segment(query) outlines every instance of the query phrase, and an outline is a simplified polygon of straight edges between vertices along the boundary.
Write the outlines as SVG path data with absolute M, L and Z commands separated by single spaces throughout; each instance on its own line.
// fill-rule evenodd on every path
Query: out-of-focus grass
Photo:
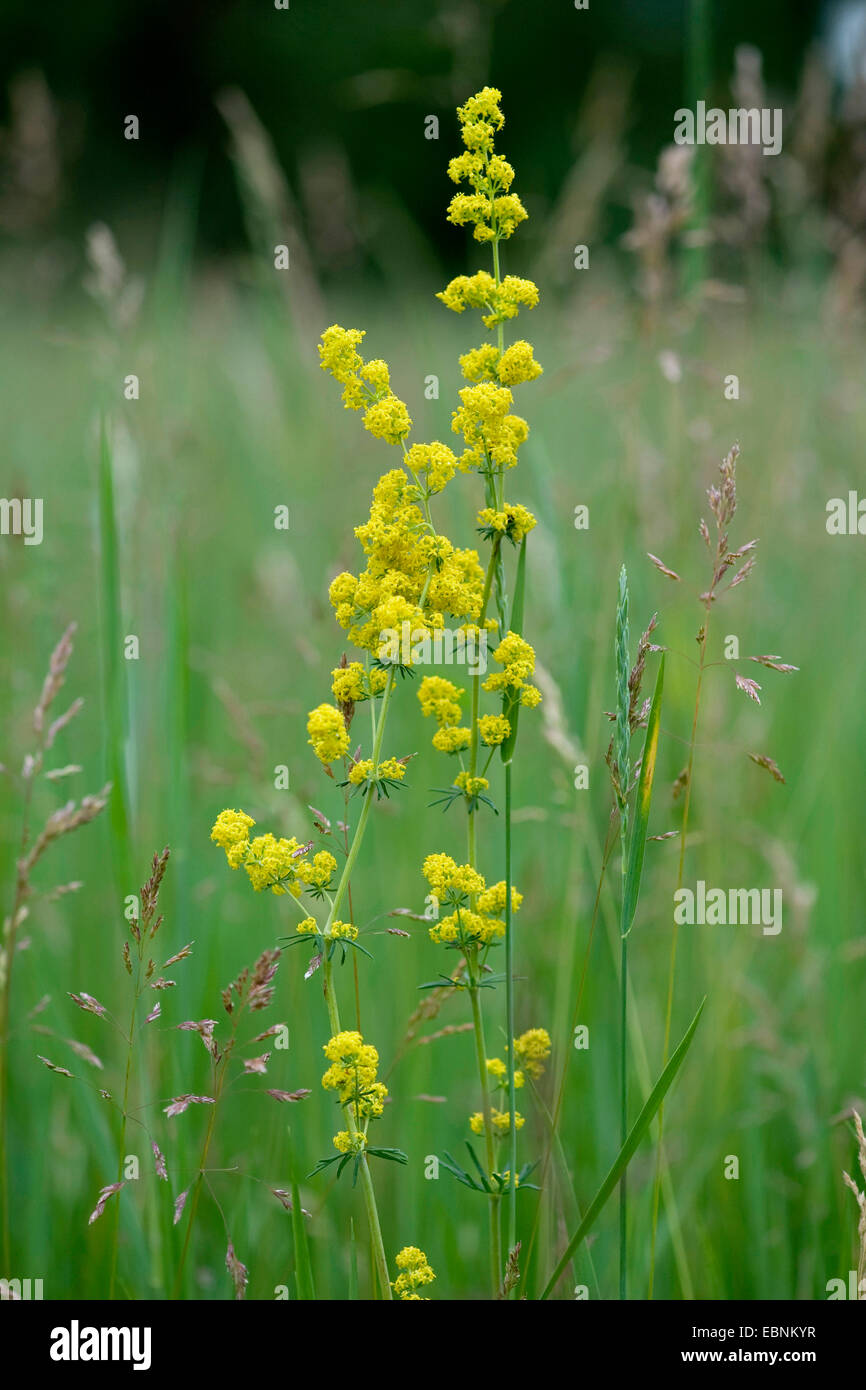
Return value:
M 546 739 L 540 712 L 523 719 L 515 770 L 515 881 L 526 897 L 517 921 L 517 1027 L 548 1026 L 554 1034 L 554 1063 L 540 1087 L 547 1100 L 567 1050 L 610 801 L 603 758 L 611 732 L 614 576 L 627 562 L 635 634 L 659 610 L 659 640 L 670 649 L 651 834 L 679 825 L 668 787 L 685 764 L 706 557 L 696 526 L 720 459 L 735 438 L 742 446 L 734 543 L 760 536 L 756 573 L 713 613 L 712 660 L 699 734 L 686 883 L 784 888 L 784 930 L 773 938 L 743 927 L 682 929 L 673 1034 L 679 1038 L 705 992 L 705 1017 L 666 1111 L 666 1141 L 690 1277 L 697 1297 L 821 1297 L 829 1277 L 846 1277 L 854 1251 L 854 1205 L 840 1183 L 852 1142 L 834 1116 L 864 1095 L 861 805 L 863 538 L 827 537 L 824 504 L 858 485 L 865 432 L 862 344 L 824 333 L 806 295 L 786 297 L 757 313 L 726 309 L 691 337 L 636 338 L 627 302 L 613 283 L 559 305 L 543 299 L 530 327 L 546 376 L 518 403 L 533 429 L 508 490 L 540 518 L 530 541 L 526 629 L 561 692 L 568 735 L 590 769 L 590 790 L 574 791 L 571 753 Z M 46 1296 L 105 1296 L 111 1222 L 86 1223 L 99 1188 L 114 1178 L 116 1137 L 98 1095 L 39 1067 L 36 1051 L 73 1055 L 27 1031 L 23 1016 L 47 992 L 52 1002 L 37 1021 L 88 1043 L 108 1064 L 95 1083 L 113 1090 L 121 1048 L 107 1023 L 77 1011 L 65 992 L 87 990 L 123 1015 L 127 980 L 121 961 L 124 897 L 139 890 L 154 850 L 171 844 L 160 958 L 195 940 L 148 1042 L 153 1098 L 206 1088 L 206 1057 L 196 1036 L 171 1030 L 182 1019 L 221 1016 L 220 989 L 289 927 L 281 900 L 254 895 L 207 838 L 218 810 L 243 805 L 265 829 L 312 838 L 308 802 L 338 820 L 342 799 L 306 747 L 306 710 L 326 697 L 343 645 L 326 600 L 328 579 L 359 561 L 352 527 L 365 518 L 372 485 L 396 457 L 366 436 L 317 370 L 314 342 L 297 345 L 288 314 L 226 277 L 187 289 L 175 273 L 172 299 L 111 348 L 93 310 L 41 325 L 2 324 L 0 374 L 8 402 L 5 492 L 44 498 L 45 541 L 37 548 L 2 539 L 4 764 L 15 769 L 50 648 L 70 618 L 80 624 L 66 688 L 88 700 L 57 756 L 84 764 L 80 792 L 123 769 L 128 784 L 128 847 L 117 812 L 58 845 L 41 881 L 85 880 L 77 896 L 33 908 L 16 982 L 10 1135 L 16 1275 L 44 1278 Z M 281 1106 L 240 1087 L 225 1106 L 212 1162 L 286 1189 L 299 1178 L 312 1270 L 296 1273 L 297 1225 L 261 1184 L 227 1171 L 212 1178 L 238 1255 L 251 1269 L 250 1296 L 268 1298 L 281 1283 L 334 1299 L 371 1288 L 358 1192 L 303 1177 L 329 1149 L 336 1113 L 320 1085 L 324 1012 L 297 948 L 283 958 L 272 1020 L 289 1022 L 291 1048 L 273 1055 L 267 1085 L 313 1090 L 300 1106 Z M 464 826 L 426 805 L 444 775 L 409 681 L 399 690 L 387 752 L 416 753 L 401 797 L 376 807 L 352 893 L 374 962 L 360 957 L 360 1023 L 388 1066 L 442 953 L 415 922 L 409 940 L 385 934 L 390 909 L 423 910 L 422 856 L 462 850 Z M 392 1098 L 377 1140 L 409 1152 L 407 1169 L 379 1163 L 376 1174 L 387 1251 L 420 1244 L 439 1275 L 433 1296 L 479 1297 L 484 1289 L 484 1203 L 448 1177 L 425 1179 L 425 1156 L 461 1151 L 476 1098 L 468 1033 L 410 1049 L 388 1078 Z M 604 889 L 580 1016 L 591 1046 L 572 1055 L 560 1138 L 581 1207 L 592 1197 L 618 1148 L 615 898 Z M 330 314 L 367 329 L 369 354 L 386 358 L 424 438 L 447 436 L 469 324 L 448 318 L 425 281 Z M 206 1119 L 202 1106 L 166 1123 L 154 1103 L 155 1129 L 172 1178 L 157 1225 L 144 1136 L 135 1143 L 144 1176 L 122 1193 L 121 1286 L 135 1297 L 164 1294 L 179 1254 L 169 1200 L 192 1179 Z M 677 841 L 649 844 L 641 905 L 631 940 L 635 1077 L 651 1084 L 660 1070 Z M 647 1142 L 630 1166 L 632 1297 L 646 1289 L 653 1154 Z M 223 1222 L 203 1195 L 191 1266 L 201 1298 L 228 1296 Z M 777 652 L 803 669 L 794 677 L 760 671 L 762 708 L 737 692 L 720 643 L 735 633 L 743 654 Z M 553 1191 L 534 1258 L 533 1289 L 541 1288 L 572 1224 L 573 1200 Z M 478 493 L 460 476 L 436 508 L 440 530 L 471 545 Z M 602 1296 L 616 1293 L 616 1213 L 610 1205 L 590 1249 Z M 15 793 L 3 779 L 0 863 L 9 898 L 17 823 Z M 656 1296 L 683 1293 L 662 1212 Z M 521 1156 L 541 1156 L 546 1125 L 525 1095 Z M 480 828 L 483 867 L 502 875 L 502 834 L 493 815 Z M 504 993 L 487 996 L 489 1050 L 503 1046 Z M 100 455 L 99 413 L 108 415 L 115 534 Z M 749 750 L 774 756 L 788 780 L 780 787 L 746 758 Z M 672 385 L 657 364 L 661 348 L 681 354 L 683 380 Z M 346 1027 L 355 1024 L 350 964 L 339 978 Z M 426 1030 L 467 1021 L 459 994 Z M 644 557 L 650 549 L 681 574 L 681 585 L 662 578 Z M 527 1244 L 537 1196 L 519 1200 L 520 1235 Z M 44 811 L 74 792 L 70 782 L 42 789 Z M 140 375 L 141 400 L 123 400 L 122 378 Z M 140 659 L 126 662 L 116 642 L 137 635 Z M 723 377 L 738 373 L 742 399 L 724 400 Z M 289 533 L 273 529 L 276 505 L 291 508 Z M 576 504 L 590 505 L 590 530 L 574 530 Z M 276 765 L 290 766 L 291 790 L 274 790 Z M 440 377 L 440 400 L 422 399 L 428 375 Z M 740 1180 L 724 1179 L 726 1155 L 740 1157 Z M 107 582 L 116 534 L 116 594 Z

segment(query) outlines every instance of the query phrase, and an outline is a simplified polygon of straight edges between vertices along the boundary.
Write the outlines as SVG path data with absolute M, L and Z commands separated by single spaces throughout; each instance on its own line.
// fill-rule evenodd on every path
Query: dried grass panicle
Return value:
M 83 825 L 93 821 L 106 807 L 111 790 L 112 784 L 108 782 L 98 794 L 85 796 L 78 805 L 72 799 L 49 817 L 29 853 L 19 861 L 19 872 L 22 878 L 26 880 L 30 872 L 52 842 Z
M 64 682 L 65 674 L 73 649 L 72 639 L 78 625 L 73 621 L 66 629 L 52 653 L 49 664 L 49 669 L 45 677 L 40 697 L 33 714 L 33 730 L 38 736 L 43 733 L 46 713 Z
M 499 1300 L 507 1300 L 520 1280 L 519 1257 L 522 1243 L 518 1242 L 509 1252 L 506 1263 L 502 1285 L 498 1295 Z
M 861 1287 L 866 1276 L 866 1134 L 859 1114 L 856 1110 L 852 1113 L 858 1145 L 858 1164 L 864 1180 L 864 1191 L 860 1190 L 857 1184 L 846 1171 L 843 1171 L 843 1180 L 854 1196 L 859 1209 L 858 1235 L 860 1244 L 858 1264 L 858 1291 Z M 866 1302 L 866 1291 L 857 1293 L 860 1299 Z
M 167 845 L 160 854 L 153 855 L 151 876 L 141 889 L 141 929 L 145 935 L 149 931 L 151 937 L 155 936 L 163 921 L 162 915 L 155 917 L 158 904 L 160 889 L 170 855 L 170 850 Z M 182 958 L 182 954 L 172 958 L 176 960 Z

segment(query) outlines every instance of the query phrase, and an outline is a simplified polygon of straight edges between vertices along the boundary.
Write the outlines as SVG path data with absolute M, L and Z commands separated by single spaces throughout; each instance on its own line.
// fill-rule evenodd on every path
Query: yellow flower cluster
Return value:
M 532 346 L 524 340 L 517 340 L 502 353 L 491 343 L 487 343 L 462 355 L 459 359 L 462 373 L 468 381 L 475 382 L 486 380 L 498 381 L 499 385 L 508 386 L 521 384 L 536 379 L 544 370 L 535 359 Z
M 432 741 L 433 747 L 442 752 L 449 754 L 459 753 L 469 748 L 471 741 L 471 728 L 456 726 L 449 726 L 438 729 L 434 735 Z
M 504 1090 L 508 1089 L 507 1065 L 501 1058 L 493 1058 L 486 1061 L 487 1071 L 494 1079 L 498 1087 Z M 516 1069 L 514 1076 L 515 1088 L 519 1089 L 524 1086 L 525 1078 L 522 1070 Z
M 360 786 L 369 781 L 379 781 L 383 779 L 394 781 L 399 781 L 404 778 L 406 770 L 405 764 L 395 758 L 390 758 L 375 766 L 372 759 L 360 760 L 352 765 L 348 775 L 348 781 L 354 786 Z
M 388 471 L 375 486 L 369 520 L 355 530 L 367 558 L 366 570 L 358 577 L 344 571 L 331 584 L 329 595 L 337 620 L 357 646 L 378 656 L 382 648 L 384 631 L 402 632 L 402 623 L 408 622 L 412 633 L 444 628 L 446 615 L 458 619 L 476 620 L 481 608 L 484 576 L 476 550 L 455 548 L 446 538 L 432 533 L 417 499 L 417 488 L 402 469 Z
M 514 171 L 505 159 L 493 153 L 495 132 L 503 127 L 504 119 L 500 108 L 501 94 L 496 88 L 486 87 L 467 101 L 458 111 L 462 139 L 466 149 L 465 154 L 450 161 L 448 173 L 455 183 L 467 182 L 472 190 L 471 194 L 456 194 L 449 205 L 448 220 L 457 225 L 473 224 L 475 237 L 480 242 L 489 242 L 509 237 L 527 214 L 519 198 L 508 192 L 514 177 Z
M 225 851 L 230 867 L 238 869 L 245 860 L 249 844 L 249 829 L 255 825 L 255 820 L 244 812 L 226 808 L 219 815 L 212 829 L 210 838 Z
M 336 859 L 328 851 L 321 851 L 309 859 L 308 848 L 293 838 L 277 838 L 269 832 L 249 840 L 249 830 L 256 822 L 244 812 L 227 809 L 220 813 L 211 831 L 211 839 L 225 852 L 230 868 L 244 867 L 255 891 L 270 890 L 277 896 L 290 892 L 296 899 L 305 888 L 320 891 L 327 887 L 336 868 Z
M 467 308 L 478 308 L 484 310 L 482 321 L 487 328 L 491 329 L 517 316 L 521 307 L 532 309 L 537 305 L 539 296 L 537 286 L 531 280 L 509 275 L 498 283 L 489 272 L 479 271 L 471 276 L 462 275 L 455 277 L 437 296 L 452 312 L 461 313 Z
M 511 1112 L 503 1112 L 493 1107 L 491 1111 L 491 1116 L 494 1132 L 500 1137 L 508 1133 L 511 1127 Z M 484 1116 L 482 1112 L 476 1112 L 470 1116 L 470 1128 L 474 1134 L 479 1135 L 484 1134 Z M 519 1112 L 515 1112 L 514 1126 L 519 1131 L 525 1124 L 525 1119 Z
M 387 672 L 380 668 L 372 668 L 368 672 L 360 662 L 354 661 L 342 667 L 335 668 L 332 672 L 332 692 L 338 705 L 342 706 L 359 703 L 382 693 L 387 683 L 388 677 Z
M 437 442 L 427 444 L 415 443 L 409 448 L 405 457 L 405 463 L 421 489 L 421 495 L 426 498 L 441 492 L 454 475 L 456 467 L 456 459 L 452 450 L 445 444 Z
M 436 943 L 469 946 L 487 945 L 494 939 L 504 936 L 505 926 L 502 920 L 506 903 L 506 885 L 504 880 L 488 888 L 481 873 L 468 865 L 458 865 L 449 855 L 437 854 L 426 857 L 422 870 L 437 901 L 455 909 L 429 927 L 430 939 Z M 512 886 L 512 911 L 518 911 L 522 902 L 522 895 Z
M 361 1034 L 356 1031 L 343 1031 L 332 1037 L 324 1047 L 325 1056 L 332 1063 L 322 1078 L 323 1088 L 338 1091 L 340 1103 L 343 1107 L 350 1107 L 357 1126 L 368 1121 L 382 1115 L 388 1091 L 384 1085 L 376 1080 L 379 1058 L 376 1048 L 364 1042 Z
M 323 703 L 309 713 L 307 725 L 309 742 L 320 761 L 327 766 L 347 752 L 349 747 L 349 737 L 343 714 L 334 706 Z
M 533 647 L 519 634 L 509 631 L 493 653 L 494 660 L 504 668 L 501 672 L 493 672 L 483 683 L 483 690 L 490 692 L 506 692 L 514 699 L 519 698 L 520 704 L 532 709 L 540 703 L 541 695 L 539 690 L 527 680 L 535 669 L 535 653 Z
M 358 929 L 351 923 L 346 923 L 339 920 L 332 921 L 327 931 L 323 933 L 316 919 L 309 915 L 299 923 L 296 930 L 299 935 L 314 934 L 323 935 L 325 940 L 339 939 L 356 940 L 358 935 Z
M 461 771 L 454 779 L 453 785 L 458 788 L 469 798 L 476 796 L 489 788 L 489 781 L 486 777 L 479 775 L 472 775 L 466 771 Z
M 423 872 L 431 889 L 440 901 L 461 902 L 468 896 L 484 892 L 485 882 L 481 874 L 469 865 L 458 865 L 450 856 L 443 854 L 431 854 L 424 859 Z
M 479 528 L 490 534 L 498 532 L 506 536 L 517 544 L 537 525 L 536 519 L 522 504 L 510 504 L 506 503 L 502 509 L 484 508 L 478 514 Z
M 307 887 L 315 889 L 323 889 L 328 886 L 337 864 L 336 860 L 330 852 L 322 850 L 317 852 L 311 859 L 305 857 L 299 861 L 296 871 L 298 877 Z
M 511 726 L 509 720 L 501 714 L 480 716 L 478 723 L 480 735 L 483 743 L 488 746 L 499 746 L 507 739 L 511 731 Z
M 446 678 L 435 676 L 425 676 L 419 685 L 418 696 L 423 716 L 435 716 L 440 728 L 446 728 L 457 724 L 461 716 L 460 700 L 465 692 Z
M 428 1262 L 426 1254 L 418 1248 L 409 1246 L 402 1249 L 395 1258 L 396 1267 L 401 1271 L 393 1283 L 393 1287 L 399 1299 L 406 1301 L 426 1301 L 416 1291 L 419 1287 L 432 1283 L 436 1276 Z
M 386 363 L 379 358 L 366 363 L 357 349 L 365 335 L 362 330 L 347 330 L 338 325 L 333 325 L 323 333 L 319 347 L 320 365 L 343 385 L 343 402 L 347 409 L 364 409 L 364 426 L 373 435 L 393 445 L 399 444 L 410 432 L 412 423 L 406 405 L 390 390 L 390 374 Z
M 514 1040 L 515 1055 L 529 1076 L 536 1079 L 542 1075 L 546 1059 L 551 1055 L 551 1041 L 548 1032 L 542 1028 L 535 1028 L 526 1031 L 518 1038 Z
M 463 436 L 465 447 L 460 457 L 460 467 L 463 472 L 477 469 L 483 472 L 514 467 L 517 462 L 517 450 L 527 437 L 529 429 L 525 419 L 509 412 L 513 399 L 510 389 L 486 381 L 476 385 L 465 387 L 459 393 L 462 405 L 452 416 L 452 431 Z
M 361 1153 L 365 1150 L 367 1142 L 366 1135 L 359 1131 L 352 1135 L 344 1129 L 333 1136 L 333 1146 L 342 1154 L 356 1155 Z

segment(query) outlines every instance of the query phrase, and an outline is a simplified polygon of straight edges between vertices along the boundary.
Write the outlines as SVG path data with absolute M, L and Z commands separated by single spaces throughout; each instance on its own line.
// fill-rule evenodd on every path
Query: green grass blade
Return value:
M 658 749 L 660 726 L 660 715 L 664 677 L 664 656 L 662 656 L 657 676 L 648 722 L 634 811 L 634 819 L 628 856 L 628 863 L 625 884 L 623 926 L 624 934 L 630 931 L 636 912 L 639 895 Z
M 293 1179 L 291 1185 L 293 1244 L 295 1252 L 295 1278 L 297 1299 L 303 1301 L 315 1301 L 316 1297 L 309 1248 L 297 1182 Z
M 560 1259 L 540 1297 L 543 1301 L 549 1297 L 565 1268 L 591 1229 L 618 1183 L 672 1084 L 691 1044 L 706 1001 L 705 996 L 684 1036 L 652 1090 L 626 1141 Z
M 119 543 L 116 522 L 112 454 L 105 417 L 100 422 L 100 443 L 98 489 L 98 507 L 102 590 L 100 643 L 102 651 L 103 695 L 107 737 L 106 756 L 107 772 L 113 788 L 108 807 L 117 885 L 122 896 L 134 892 L 136 883 L 132 867 L 130 816 L 130 799 L 126 760 L 126 742 L 129 730 L 129 711 L 125 664 L 122 651 L 123 636 L 120 585 Z

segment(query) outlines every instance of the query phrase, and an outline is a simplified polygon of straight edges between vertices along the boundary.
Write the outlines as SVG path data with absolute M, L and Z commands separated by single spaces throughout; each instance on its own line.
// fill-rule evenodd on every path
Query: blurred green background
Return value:
M 220 990 L 289 928 L 282 901 L 254 895 L 207 838 L 219 809 L 241 805 L 267 830 L 311 838 L 309 803 L 337 821 L 343 803 L 306 746 L 306 711 L 326 698 L 343 646 L 325 595 L 331 577 L 360 560 L 352 528 L 366 518 L 372 484 L 395 456 L 363 432 L 317 367 L 316 337 L 331 322 L 367 328 L 366 353 L 387 359 L 420 439 L 449 438 L 461 353 L 478 342 L 478 324 L 450 315 L 433 297 L 451 274 L 487 265 L 484 251 L 444 221 L 457 103 L 488 80 L 502 88 L 507 124 L 500 140 L 532 219 L 506 247 L 506 271 L 536 279 L 542 302 L 520 322 L 546 372 L 517 402 L 532 428 L 510 491 L 540 519 L 529 545 L 527 630 L 545 670 L 543 708 L 523 721 L 515 771 L 519 1029 L 546 1025 L 555 1041 L 544 1101 L 569 1058 L 561 1138 L 571 1180 L 551 1168 L 528 1283 L 536 1292 L 618 1147 L 615 871 L 603 891 L 580 1010 L 591 1048 L 575 1053 L 570 1038 L 611 801 L 606 772 L 617 570 L 630 570 L 633 642 L 654 611 L 670 652 L 652 833 L 679 827 L 671 785 L 686 761 L 706 556 L 697 529 L 720 460 L 735 439 L 742 447 L 734 543 L 761 537 L 755 574 L 717 606 L 699 735 L 685 882 L 783 888 L 784 930 L 775 938 L 742 927 L 682 930 L 673 1029 L 678 1038 L 706 993 L 705 1016 L 665 1115 L 678 1225 L 659 1224 L 657 1297 L 818 1298 L 856 1264 L 856 1207 L 840 1176 L 856 1162 L 847 1112 L 865 1107 L 862 806 L 863 538 L 827 535 L 825 503 L 863 485 L 866 101 L 818 35 L 839 32 L 817 7 L 597 6 L 291 4 L 291 8 L 155 5 L 123 16 L 91 3 L 61 30 L 8 5 L 0 195 L 0 341 L 4 496 L 44 498 L 44 543 L 0 539 L 4 711 L 0 867 L 9 912 L 21 824 L 20 770 L 48 656 L 68 621 L 79 623 L 63 698 L 83 694 L 86 707 L 58 740 L 56 762 L 85 770 L 37 791 L 34 825 L 67 799 L 115 781 L 111 810 L 52 849 L 34 875 L 40 888 L 81 879 L 75 896 L 31 903 L 15 970 L 9 1143 L 14 1275 L 44 1279 L 46 1296 L 106 1297 L 112 1212 L 87 1228 L 98 1189 L 115 1178 L 117 1129 L 98 1092 L 43 1070 L 37 1052 L 115 1093 L 121 1085 L 121 1040 L 108 1023 L 77 1011 L 66 992 L 86 990 L 126 1018 L 123 900 L 145 880 L 153 851 L 171 845 L 160 942 L 166 956 L 195 940 L 149 1034 L 142 1094 L 172 1180 L 158 1188 L 140 1135 L 141 1180 L 121 1193 L 120 1291 L 132 1298 L 165 1296 L 179 1257 L 170 1201 L 192 1178 L 207 1116 L 195 1109 L 166 1122 L 159 1099 L 208 1089 L 205 1049 L 171 1023 L 221 1015 Z M 434 1299 L 484 1296 L 484 1201 L 449 1178 L 424 1179 L 425 1156 L 461 1150 L 476 1099 L 471 1033 L 401 1049 L 420 984 L 451 964 L 419 923 L 385 917 L 396 907 L 424 911 L 423 856 L 463 850 L 463 823 L 427 806 L 444 768 L 408 683 L 395 702 L 389 751 L 415 754 L 405 793 L 377 807 L 352 888 L 373 961 L 359 958 L 360 1023 L 382 1054 L 392 1098 L 376 1139 L 406 1149 L 409 1165 L 376 1168 L 387 1253 L 419 1244 L 437 1271 Z M 231 1172 L 212 1179 L 253 1298 L 296 1285 L 291 1219 L 261 1184 L 284 1188 L 329 1152 L 335 1113 L 320 1084 L 326 1027 L 319 982 L 296 949 L 282 960 L 276 1004 L 260 1022 L 287 1021 L 292 1046 L 224 1106 L 211 1162 Z M 633 1104 L 660 1071 L 677 841 L 651 843 L 631 951 Z M 692 164 L 663 153 L 698 73 L 725 107 L 733 90 L 785 110 L 785 144 L 777 160 L 731 146 Z M 360 1195 L 323 1177 L 301 1183 L 318 1296 L 345 1299 L 350 1286 L 350 1220 L 359 1236 L 362 1296 L 371 1289 Z M 203 1196 L 187 1296 L 229 1298 L 223 1220 Z M 647 1292 L 653 1152 L 646 1143 L 632 1163 L 631 1295 Z M 616 1217 L 611 1203 L 573 1280 L 608 1298 L 616 1294 Z M 761 708 L 736 691 L 721 639 L 731 633 L 745 653 L 780 653 L 799 674 L 761 673 Z M 475 544 L 476 479 L 458 477 L 436 507 L 437 526 L 462 545 Z M 521 1157 L 544 1153 L 546 1116 L 525 1097 Z M 501 829 L 492 815 L 480 827 L 487 877 L 503 874 Z M 504 996 L 487 996 L 489 1050 L 502 1054 Z M 313 1092 L 294 1108 L 251 1093 L 265 1085 Z M 419 1035 L 469 1019 L 458 994 Z M 67 1037 L 86 1042 L 106 1064 L 99 1073 L 68 1050 Z M 345 1025 L 353 1023 L 351 962 L 338 980 Z M 779 786 L 748 755 L 770 754 L 787 777 Z M 526 1250 L 539 1198 L 519 1199 Z M 118 638 L 139 636 L 140 659 L 122 661 Z M 652 569 L 649 550 L 683 576 L 676 585 Z M 141 140 L 122 139 L 126 114 L 141 116 Z M 291 270 L 273 270 L 276 243 L 290 245 Z M 291 790 L 274 790 L 276 765 L 289 765 Z M 575 245 L 590 246 L 589 270 L 573 268 Z M 277 505 L 290 507 L 289 532 L 272 527 Z M 590 765 L 589 792 L 572 785 L 580 762 Z M 128 374 L 140 377 L 140 400 L 123 399 Z M 576 505 L 590 506 L 589 530 L 574 529 Z M 426 115 L 439 115 L 440 139 L 424 139 Z M 730 1154 L 740 1157 L 739 1181 L 723 1178 Z

